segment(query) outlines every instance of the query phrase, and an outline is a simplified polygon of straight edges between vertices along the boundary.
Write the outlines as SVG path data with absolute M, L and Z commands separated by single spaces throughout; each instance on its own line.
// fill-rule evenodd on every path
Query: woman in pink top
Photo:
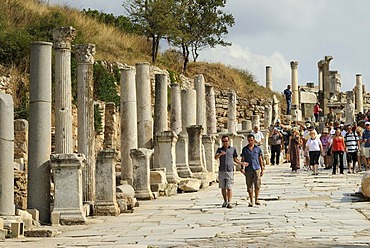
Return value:
M 344 171 L 343 164 L 343 156 L 345 149 L 345 144 L 343 136 L 341 135 L 341 131 L 342 130 L 338 129 L 335 131 L 335 135 L 333 138 L 332 149 L 334 158 L 333 169 L 333 173 L 331 174 L 336 174 L 338 161 L 338 157 L 339 155 L 340 163 L 340 174 L 343 174 L 343 169 Z

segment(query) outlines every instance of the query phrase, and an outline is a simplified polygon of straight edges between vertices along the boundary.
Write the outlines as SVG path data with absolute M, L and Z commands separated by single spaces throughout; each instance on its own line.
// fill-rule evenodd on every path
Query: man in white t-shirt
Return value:
M 258 125 L 255 125 L 252 132 L 251 133 L 255 138 L 255 145 L 260 146 L 261 146 L 264 140 L 264 136 L 262 132 L 260 131 L 259 130 L 259 129 Z

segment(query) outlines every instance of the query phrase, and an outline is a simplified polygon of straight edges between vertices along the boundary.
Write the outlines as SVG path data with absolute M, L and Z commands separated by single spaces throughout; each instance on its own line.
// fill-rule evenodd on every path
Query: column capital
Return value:
M 58 28 L 53 30 L 53 34 L 54 48 L 57 49 L 71 49 L 71 43 L 74 39 L 76 35 L 76 29 L 70 26 L 68 27 L 64 27 Z
M 291 61 L 290 63 L 291 69 L 297 69 L 298 67 L 298 62 L 296 61 Z
M 92 64 L 94 63 L 94 56 L 96 52 L 95 44 L 79 44 L 74 46 L 73 45 L 73 50 L 76 55 L 77 61 L 77 63 Z
M 333 57 L 329 55 L 328 55 L 324 57 L 326 63 L 327 61 L 327 63 L 330 62 L 333 58 Z

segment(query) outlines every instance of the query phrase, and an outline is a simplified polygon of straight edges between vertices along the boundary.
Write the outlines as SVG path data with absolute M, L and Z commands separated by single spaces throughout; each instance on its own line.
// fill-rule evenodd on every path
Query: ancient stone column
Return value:
M 290 62 L 291 70 L 291 79 L 292 97 L 292 106 L 295 106 L 296 109 L 299 109 L 299 101 L 298 82 L 298 62 L 296 61 L 292 61 Z
M 12 96 L 7 94 L 0 93 L 0 160 L 0 216 L 10 216 L 15 215 L 14 196 L 14 112 L 14 108 Z
M 178 139 L 176 145 L 176 166 L 178 174 L 181 178 L 190 178 L 192 177 L 192 173 L 189 166 L 188 153 L 189 148 L 188 145 L 188 140 L 187 133 L 182 133 L 182 132 L 178 135 Z
M 137 139 L 137 112 L 136 95 L 135 72 L 135 68 L 125 68 L 121 70 L 121 78 L 120 82 L 121 90 L 121 115 L 120 113 L 121 121 L 121 163 L 121 179 L 127 181 L 129 185 L 133 186 L 133 167 L 132 160 L 130 154 L 130 150 L 138 148 Z
M 260 116 L 258 115 L 253 115 L 251 116 L 252 124 L 252 128 L 255 128 L 253 127 L 258 126 L 260 129 Z
M 273 95 L 273 99 L 272 114 L 273 123 L 277 123 L 276 122 L 279 118 L 280 114 L 279 116 L 279 101 L 276 96 L 277 95 Z M 294 110 L 298 109 L 299 108 L 295 108 Z
M 206 163 L 206 168 L 209 173 L 213 181 L 216 179 L 216 167 L 218 166 L 217 162 L 214 158 L 215 154 L 215 148 L 216 136 L 214 135 L 204 135 L 202 138 L 202 142 L 204 146 L 205 155 Z
M 176 143 L 178 138 L 174 131 L 164 131 L 162 132 L 156 133 L 156 140 L 157 138 L 155 155 L 159 158 L 155 160 L 157 161 L 157 165 L 155 165 L 155 168 L 165 168 L 166 176 L 168 182 L 171 183 L 177 184 L 180 182 L 180 178 L 177 172 L 176 165 Z
M 95 143 L 94 120 L 94 102 L 93 89 L 94 85 L 93 78 L 93 69 L 95 50 L 95 44 L 82 44 L 74 46 L 74 51 L 76 55 L 77 63 L 77 80 L 78 88 L 77 92 L 78 106 L 78 153 L 84 154 L 86 159 L 85 167 L 83 171 L 83 197 L 84 201 L 91 202 L 95 200 Z
M 167 76 L 164 74 L 156 74 L 155 77 L 155 95 L 154 116 L 154 135 L 155 135 L 160 132 L 166 131 L 168 130 L 167 119 L 168 114 L 167 107 L 168 103 L 167 96 Z
M 207 130 L 207 123 L 206 112 L 205 83 L 204 78 L 202 74 L 200 74 L 195 76 L 194 83 L 194 87 L 196 91 L 197 98 L 196 113 L 196 125 L 201 125 L 205 131 L 206 134 Z
M 105 121 L 104 130 L 104 146 L 103 144 L 104 149 L 115 148 L 117 146 L 116 142 L 118 135 L 117 111 L 117 110 L 114 102 L 107 102 L 105 106 L 105 113 L 104 117 Z
M 323 65 L 322 61 L 321 60 L 318 64 L 318 75 L 319 89 L 319 93 L 320 91 L 322 92 L 324 88 L 324 80 Z
M 227 125 L 228 129 L 228 133 L 233 134 L 237 133 L 236 132 L 237 121 L 236 116 L 237 116 L 236 105 L 236 95 L 235 91 L 232 91 L 228 93 L 228 120 Z
M 137 132 L 138 138 L 138 147 L 141 148 L 153 149 L 153 122 L 152 118 L 151 95 L 150 68 L 149 63 L 140 63 L 136 65 L 136 86 L 137 108 L 137 124 L 138 128 Z
M 196 125 L 196 108 L 197 104 L 196 91 L 192 89 L 187 89 L 189 90 L 182 90 L 181 93 L 182 121 L 182 132 L 186 134 L 187 132 L 187 127 L 192 125 Z
M 215 96 L 214 87 L 211 85 L 207 85 L 205 86 L 206 94 L 206 116 L 207 122 L 206 120 L 207 126 L 207 134 L 211 135 L 212 134 L 216 134 L 217 132 L 217 126 L 216 111 Z
M 75 36 L 75 29 L 72 27 L 65 27 L 53 30 L 53 37 L 55 53 L 55 154 L 71 154 L 74 150 L 73 144 L 72 123 L 72 104 L 71 81 L 71 43 Z
M 129 152 L 132 159 L 134 180 L 133 181 L 133 187 L 135 191 L 135 197 L 139 200 L 150 200 L 154 198 L 154 197 L 150 188 L 150 161 L 153 154 L 153 150 L 148 149 L 144 148 L 140 148 L 136 149 L 133 149 Z
M 323 98 L 322 102 L 321 107 L 323 110 L 322 114 L 325 116 L 329 113 L 328 103 L 329 103 L 331 97 L 332 91 L 331 93 L 331 88 L 330 69 L 330 63 L 333 58 L 332 56 L 325 56 L 323 61 L 322 59 L 319 63 L 321 62 L 323 75 Z
M 189 139 L 189 166 L 191 170 L 193 173 L 198 172 L 205 172 L 204 162 L 202 158 L 202 146 L 203 126 L 193 125 L 187 128 L 188 135 Z
M 270 163 L 270 156 L 268 140 L 269 135 L 269 131 L 270 130 L 266 129 L 261 130 L 265 138 L 264 141 L 261 146 L 261 149 L 263 153 L 263 157 L 265 165 L 269 165 Z
M 50 154 L 51 166 L 54 173 L 54 182 L 55 188 L 53 213 L 58 213 L 60 217 L 60 223 L 65 225 L 78 224 L 83 224 L 86 222 L 86 218 L 82 200 L 83 196 L 82 185 L 82 170 L 84 166 L 85 160 L 84 154 Z
M 267 105 L 266 107 L 265 105 L 264 121 L 264 125 L 265 129 L 268 129 L 272 123 L 272 107 L 271 105 Z
M 182 119 L 181 114 L 182 116 L 181 107 L 181 89 L 179 84 L 175 83 L 171 85 L 171 104 L 170 123 L 170 127 L 171 131 L 173 131 L 177 134 L 179 134 L 182 130 Z
M 94 215 L 109 216 L 117 216 L 120 212 L 117 202 L 116 197 L 116 185 L 115 162 L 115 149 L 105 149 L 100 151 L 97 157 L 96 172 L 96 198 L 94 208 Z
M 266 88 L 271 89 L 269 90 L 273 90 L 272 77 L 272 70 L 271 66 L 266 66 Z
M 52 43 L 42 42 L 32 42 L 31 47 L 30 72 L 30 100 L 29 123 L 29 129 L 28 164 L 28 191 L 27 200 L 28 208 L 33 209 L 37 209 L 39 212 L 40 221 L 44 223 L 50 223 L 50 168 L 49 163 L 51 151 L 51 125 L 52 93 Z
M 242 130 L 247 131 L 251 131 L 252 129 L 252 121 L 250 120 L 242 120 Z
M 356 74 L 356 97 L 355 95 L 356 103 L 356 113 L 360 113 L 358 112 L 364 113 L 363 99 L 362 76 L 361 74 Z

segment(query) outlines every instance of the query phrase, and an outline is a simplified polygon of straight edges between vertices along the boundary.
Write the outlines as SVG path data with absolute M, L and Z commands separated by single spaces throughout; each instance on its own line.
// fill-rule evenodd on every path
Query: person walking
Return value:
M 321 142 L 319 138 L 317 136 L 316 138 L 316 133 L 315 131 L 311 131 L 310 134 L 310 138 L 307 140 L 306 145 L 306 149 L 308 149 L 309 153 L 309 157 L 310 163 L 309 163 L 313 170 L 313 175 L 318 175 L 318 168 L 320 155 L 323 150 Z
M 313 113 L 314 111 L 315 122 L 318 122 L 319 115 L 322 110 L 320 107 L 320 103 L 318 101 L 314 107 L 314 109 Z
M 215 155 L 215 159 L 219 159 L 219 170 L 218 174 L 219 178 L 219 188 L 221 188 L 221 192 L 223 197 L 224 203 L 223 201 L 222 207 L 232 208 L 231 202 L 232 198 L 232 188 L 234 181 L 234 162 L 242 166 L 242 164 L 237 157 L 238 155 L 235 147 L 231 147 L 229 144 L 229 136 L 225 135 L 221 137 L 222 143 L 222 147 L 218 148 Z
M 250 133 L 254 135 L 255 139 L 255 145 L 260 146 L 261 146 L 264 140 L 264 136 L 262 132 L 259 130 L 259 126 L 257 125 L 255 125 L 252 132 Z
M 271 156 L 270 161 L 271 165 L 275 165 L 275 161 L 277 165 L 279 165 L 282 142 L 283 135 L 282 134 L 278 129 L 279 128 L 274 127 L 273 131 L 270 136 L 269 139 L 270 139 L 271 151 Z
M 332 174 L 335 175 L 337 172 L 338 156 L 339 158 L 339 162 L 340 174 L 343 174 L 344 166 L 343 156 L 345 149 L 345 145 L 343 136 L 341 134 L 341 130 L 336 128 L 335 135 L 333 138 L 333 143 L 332 148 L 334 160 L 333 165 L 333 170 Z
M 365 167 L 367 172 L 370 165 L 370 122 L 368 121 L 366 122 L 365 123 L 365 128 L 362 134 L 362 142 L 364 143 L 364 147 L 366 160 Z
M 292 96 L 291 86 L 289 85 L 287 85 L 287 87 L 284 91 L 284 93 L 283 91 L 286 100 L 287 108 L 286 114 L 289 115 L 291 114 L 291 110 Z
M 346 130 L 347 128 L 347 132 L 344 138 L 346 150 L 347 156 L 348 171 L 346 172 L 350 174 L 352 169 L 352 173 L 355 173 L 355 168 L 358 161 L 358 153 L 360 145 L 359 142 L 359 138 L 355 132 L 353 132 L 351 125 L 347 125 Z
M 324 165 L 324 169 L 331 169 L 332 167 L 331 163 L 332 159 L 331 153 L 332 137 L 333 136 L 329 135 L 329 131 L 328 128 L 324 128 L 323 131 L 323 132 L 320 137 L 320 140 L 322 144 L 323 149 Z
M 254 135 L 250 134 L 247 137 L 248 145 L 243 148 L 241 155 L 241 159 L 244 163 L 241 167 L 241 172 L 245 175 L 247 190 L 249 197 L 249 207 L 253 207 L 253 192 L 254 194 L 255 204 L 260 205 L 259 199 L 259 195 L 261 184 L 261 178 L 264 173 L 263 161 L 262 157 L 263 155 L 260 147 L 255 145 L 255 139 Z M 254 188 L 254 193 L 253 191 Z
M 302 140 L 297 128 L 293 128 L 292 135 L 290 136 L 288 148 L 289 148 L 290 158 L 290 160 L 292 172 L 297 172 L 298 169 L 300 169 L 300 148 L 302 145 Z

